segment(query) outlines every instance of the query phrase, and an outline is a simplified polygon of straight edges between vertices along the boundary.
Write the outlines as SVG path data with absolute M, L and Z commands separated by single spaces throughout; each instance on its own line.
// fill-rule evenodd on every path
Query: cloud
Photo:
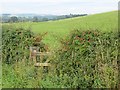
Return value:
M 2 1 L 2 9 L 3 13 L 30 13 L 47 14 L 61 14 L 78 13 L 95 13 L 108 11 L 117 10 L 118 6 L 116 5 L 118 5 L 117 1 L 119 0 L 106 0 L 102 1 L 94 0 L 2 0 L 1 2 L 0 0 L 0 5 Z

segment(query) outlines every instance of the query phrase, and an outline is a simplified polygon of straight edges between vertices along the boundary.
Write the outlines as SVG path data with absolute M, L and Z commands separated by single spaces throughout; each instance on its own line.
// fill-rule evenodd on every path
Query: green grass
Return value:
M 113 11 L 111 12 L 103 13 L 99 14 L 91 15 L 83 17 L 79 17 L 67 19 L 54 21 L 42 22 L 35 23 L 31 22 L 21 23 L 17 23 L 17 26 L 27 27 L 25 28 L 31 27 L 32 31 L 35 33 L 41 33 L 48 32 L 48 35 L 46 35 L 43 41 L 47 44 L 53 49 L 59 47 L 59 43 L 58 40 L 60 37 L 64 37 L 70 33 L 71 31 L 76 29 L 83 30 L 89 30 L 87 29 L 93 30 L 97 29 L 101 31 L 117 31 L 118 29 L 118 13 L 117 11 Z
M 44 31 L 52 32 L 61 33 L 65 34 L 71 30 L 76 29 L 90 29 L 90 28 L 94 29 L 98 29 L 103 31 L 114 30 L 112 29 L 117 29 L 118 16 L 117 15 L 118 12 L 114 11 L 114 12 L 103 13 L 101 14 L 91 15 L 84 17 L 80 17 L 68 19 L 56 21 L 52 21 L 46 22 L 35 23 L 32 27 L 33 31 L 38 33 L 43 31 L 46 32 Z

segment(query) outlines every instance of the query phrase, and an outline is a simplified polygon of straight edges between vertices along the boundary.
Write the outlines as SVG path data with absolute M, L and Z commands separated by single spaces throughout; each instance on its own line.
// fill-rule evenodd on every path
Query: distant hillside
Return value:
M 61 32 L 65 32 L 63 31 L 69 32 L 71 30 L 78 29 L 82 30 L 91 29 L 98 29 L 104 31 L 118 30 L 118 13 L 117 11 L 113 11 L 111 12 L 103 13 L 99 14 L 91 15 L 83 17 L 78 17 L 67 19 L 54 21 L 42 22 L 37 23 L 32 26 L 33 31 L 38 33 L 39 32 L 45 31 L 58 32 L 58 31 Z
M 88 14 L 77 14 L 63 15 L 51 15 L 37 14 L 0 14 L 0 17 L 2 17 L 2 22 L 9 23 L 10 22 L 14 22 L 12 21 L 17 22 L 25 22 L 23 21 L 27 22 L 25 21 L 37 22 L 48 21 L 53 20 L 57 20 L 69 18 L 82 16 L 86 16 Z M 12 17 L 18 18 L 15 20 L 11 20 L 11 16 Z

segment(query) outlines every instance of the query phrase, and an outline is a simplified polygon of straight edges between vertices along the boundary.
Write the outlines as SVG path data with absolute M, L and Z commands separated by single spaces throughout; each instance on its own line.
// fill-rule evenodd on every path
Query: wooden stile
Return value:
M 51 66 L 51 64 L 47 62 L 51 61 L 48 59 L 43 63 L 42 64 L 43 56 L 48 56 L 52 54 L 49 52 L 39 52 L 39 47 L 30 47 L 30 59 L 34 59 L 33 60 L 35 64 L 33 65 L 37 67 L 39 66 L 42 67 L 46 66 L 46 67 Z M 38 56 L 40 56 L 41 62 L 39 63 L 37 63 L 36 58 Z
M 51 64 L 49 63 L 37 63 L 34 65 L 38 67 L 39 66 L 51 66 Z

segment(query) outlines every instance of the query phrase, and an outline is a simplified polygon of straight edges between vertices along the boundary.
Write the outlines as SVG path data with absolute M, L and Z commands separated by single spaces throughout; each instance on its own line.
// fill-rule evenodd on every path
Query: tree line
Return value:
M 2 16 L 0 22 L 10 23 L 11 22 L 29 22 L 27 21 L 34 22 L 41 22 L 53 20 L 53 21 L 56 20 L 64 19 L 69 18 L 77 17 L 81 16 L 85 16 L 88 14 L 68 14 L 70 15 L 66 15 L 52 16 L 45 16 L 43 17 L 39 16 L 27 17 L 13 16 L 10 17 L 6 16 Z

